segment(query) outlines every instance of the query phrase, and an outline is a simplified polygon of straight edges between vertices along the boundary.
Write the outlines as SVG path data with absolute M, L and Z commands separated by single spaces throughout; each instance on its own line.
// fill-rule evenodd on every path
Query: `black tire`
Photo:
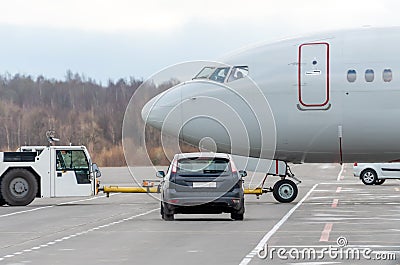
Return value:
M 377 185 L 383 185 L 381 184 L 385 183 L 386 179 L 377 179 L 374 184 Z
M 162 209 L 161 207 L 162 215 L 162 219 L 166 221 L 173 221 L 174 219 L 174 212 L 170 210 L 169 209 L 167 204 L 166 203 L 162 203 Z
M 275 199 L 279 202 L 284 203 L 289 203 L 295 200 L 297 196 L 298 192 L 297 186 L 296 185 L 293 181 L 286 179 L 282 179 L 275 183 L 274 187 L 273 188 L 273 195 Z
M 1 193 L 0 196 L 0 206 L 6 205 L 7 204 L 5 200 L 1 197 Z
M 365 169 L 361 174 L 361 178 L 362 182 L 366 185 L 374 185 L 377 180 L 378 180 L 377 175 L 375 171 L 371 169 Z
M 35 199 L 38 189 L 38 185 L 35 177 L 32 173 L 25 169 L 12 169 L 4 176 L 2 180 L 0 189 L 1 195 L 6 203 L 11 206 L 25 206 L 31 203 Z
M 244 214 L 245 210 L 244 199 L 242 199 L 241 202 L 241 206 L 239 210 L 235 211 L 230 214 L 231 218 L 231 219 L 240 221 L 244 220 Z
M 2 179 L 0 179 L 0 206 L 2 206 L 7 204 L 3 197 L 1 195 L 1 183 Z
M 235 212 L 231 213 L 231 219 L 235 220 L 240 221 L 244 220 L 244 213 L 238 213 Z
M 162 219 L 164 219 L 164 213 L 163 204 L 161 201 L 160 212 Z
M 164 220 L 167 221 L 174 221 L 174 214 L 164 214 L 163 217 Z

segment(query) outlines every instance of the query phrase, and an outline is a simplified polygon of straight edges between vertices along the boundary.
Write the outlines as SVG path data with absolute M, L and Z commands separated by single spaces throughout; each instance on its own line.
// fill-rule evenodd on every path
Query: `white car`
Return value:
M 384 183 L 386 179 L 400 179 L 400 163 L 354 163 L 353 169 L 354 171 L 354 176 L 360 178 L 365 185 L 380 185 Z

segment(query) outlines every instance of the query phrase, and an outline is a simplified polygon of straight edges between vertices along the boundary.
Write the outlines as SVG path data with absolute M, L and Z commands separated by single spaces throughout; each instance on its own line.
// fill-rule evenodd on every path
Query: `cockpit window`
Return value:
M 206 79 L 214 72 L 215 68 L 216 67 L 205 67 L 193 78 L 196 79 Z
M 248 74 L 248 66 L 237 66 L 233 67 L 229 77 L 227 81 L 228 82 L 232 82 L 232 81 L 246 77 Z
M 226 82 L 230 82 L 246 77 L 248 74 L 248 66 L 235 66 L 233 67 L 205 67 L 192 79 L 207 79 L 218 82 L 222 83 Z
M 218 67 L 210 77 L 209 79 L 215 81 L 223 83 L 225 80 L 229 72 L 230 68 L 231 67 L 220 67 L 219 69 Z

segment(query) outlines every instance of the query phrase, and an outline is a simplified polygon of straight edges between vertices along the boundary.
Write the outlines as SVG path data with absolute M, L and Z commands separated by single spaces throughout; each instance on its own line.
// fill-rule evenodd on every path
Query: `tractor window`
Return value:
M 56 151 L 57 163 L 57 170 L 89 170 L 89 165 L 84 152 L 83 150 L 58 150 Z

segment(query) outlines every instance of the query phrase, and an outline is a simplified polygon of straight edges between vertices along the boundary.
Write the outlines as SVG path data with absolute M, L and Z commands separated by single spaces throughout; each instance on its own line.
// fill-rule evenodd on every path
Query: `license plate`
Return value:
M 216 182 L 193 182 L 193 188 L 216 188 Z

